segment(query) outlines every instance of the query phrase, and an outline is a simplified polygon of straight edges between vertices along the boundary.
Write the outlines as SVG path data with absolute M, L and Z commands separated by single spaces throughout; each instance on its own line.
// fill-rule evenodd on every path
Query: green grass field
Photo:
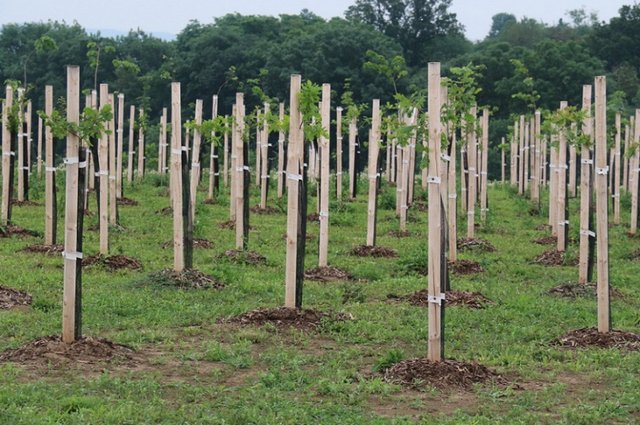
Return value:
M 497 247 L 494 253 L 464 252 L 460 258 L 477 260 L 486 270 L 483 274 L 450 277 L 452 288 L 481 292 L 496 303 L 481 311 L 456 307 L 446 309 L 446 357 L 478 362 L 508 376 L 513 386 L 477 386 L 470 390 L 405 389 L 385 382 L 376 372 L 383 364 L 426 355 L 427 309 L 387 299 L 388 294 L 406 295 L 427 287 L 427 278 L 412 271 L 426 259 L 427 213 L 410 210 L 412 237 L 399 239 L 387 234 L 398 229 L 393 189 L 384 186 L 379 203 L 378 244 L 398 250 L 399 259 L 350 257 L 351 248 L 366 241 L 366 195 L 361 194 L 356 202 L 331 205 L 329 264 L 348 270 L 359 280 L 352 282 L 324 283 L 304 282 L 304 307 L 352 314 L 354 321 L 327 323 L 316 333 L 218 324 L 220 319 L 261 307 L 274 307 L 283 305 L 286 214 L 252 215 L 249 248 L 267 257 L 266 266 L 241 265 L 215 257 L 234 246 L 234 230 L 219 230 L 218 224 L 228 220 L 228 200 L 223 195 L 215 205 L 203 205 L 204 192 L 199 193 L 195 235 L 213 241 L 213 248 L 194 250 L 194 267 L 226 283 L 223 290 L 183 290 L 155 286 L 148 278 L 149 273 L 173 266 L 172 249 L 161 249 L 161 244 L 172 239 L 172 217 L 155 213 L 170 204 L 158 176 L 149 176 L 144 183 L 126 189 L 125 195 L 140 202 L 140 206 L 120 207 L 122 229 L 111 229 L 111 253 L 131 255 L 142 262 L 144 271 L 110 273 L 97 266 L 84 271 L 84 333 L 134 347 L 144 360 L 135 365 L 113 363 L 97 365 L 84 364 L 31 368 L 9 363 L 0 365 L 0 424 L 499 424 L 603 424 L 640 422 L 640 353 L 613 349 L 566 350 L 549 343 L 569 330 L 596 325 L 596 303 L 594 297 L 560 298 L 546 294 L 551 287 L 577 279 L 577 267 L 545 267 L 531 264 L 532 258 L 551 247 L 533 244 L 532 240 L 549 234 L 535 228 L 546 221 L 546 216 L 530 215 L 531 204 L 500 184 L 490 188 L 490 217 L 477 234 Z M 61 331 L 62 257 L 17 252 L 41 238 L 0 238 L 0 284 L 32 293 L 31 309 L 0 311 L 0 352 Z M 640 327 L 640 263 L 627 257 L 640 246 L 640 239 L 629 239 L 624 225 L 610 228 L 610 281 L 625 297 L 612 299 L 613 328 L 638 332 Z M 43 206 L 27 206 L 14 209 L 14 223 L 43 233 Z M 309 223 L 308 233 L 317 237 L 307 243 L 306 268 L 317 266 L 318 223 Z M 85 231 L 85 255 L 98 252 L 98 232 Z M 577 200 L 571 200 L 570 236 L 577 239 Z M 32 187 L 33 199 L 43 204 L 41 181 Z M 577 247 L 573 242 L 568 255 L 577 256 Z M 252 207 L 259 202 L 253 187 Z M 86 226 L 96 223 L 95 215 L 87 219 Z M 269 205 L 277 206 L 273 189 Z M 315 211 L 315 198 L 311 199 L 309 211 Z

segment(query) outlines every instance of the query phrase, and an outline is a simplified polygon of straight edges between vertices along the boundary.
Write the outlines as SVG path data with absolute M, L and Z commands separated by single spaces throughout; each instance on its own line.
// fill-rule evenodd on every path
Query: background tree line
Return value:
M 506 13 L 494 15 L 492 28 L 482 41 L 474 43 L 465 38 L 463 27 L 449 10 L 451 0 L 358 0 L 345 13 L 345 18 L 323 19 L 306 10 L 297 15 L 263 16 L 226 15 L 209 23 L 190 21 L 173 41 L 162 40 L 140 30 L 131 31 L 126 35 L 111 38 L 89 33 L 77 23 L 46 22 L 4 25 L 0 31 L 0 81 L 17 80 L 30 87 L 35 111 L 42 108 L 45 84 L 53 84 L 56 95 L 63 95 L 65 88 L 65 64 L 81 65 L 83 87 L 90 88 L 101 82 L 109 83 L 111 90 L 125 93 L 127 102 L 145 107 L 154 123 L 162 108 L 169 105 L 169 84 L 173 80 L 182 82 L 186 103 L 202 98 L 209 107 L 212 94 L 220 94 L 221 113 L 227 113 L 236 90 L 246 91 L 248 107 L 261 104 L 261 92 L 276 100 L 286 100 L 290 73 L 297 72 L 314 82 L 330 82 L 337 98 L 348 89 L 356 103 L 368 104 L 372 98 L 380 98 L 383 103 L 393 100 L 395 90 L 405 94 L 426 88 L 426 63 L 432 61 L 442 61 L 445 74 L 450 67 L 472 63 L 481 66 L 479 102 L 495 108 L 492 124 L 492 142 L 495 146 L 506 133 L 511 114 L 526 113 L 530 105 L 512 94 L 524 91 L 523 75 L 514 64 L 514 58 L 527 70 L 539 95 L 538 107 L 555 110 L 562 99 L 579 105 L 582 84 L 591 83 L 594 75 L 607 74 L 610 94 L 614 92 L 625 108 L 640 105 L 640 5 L 625 6 L 607 23 L 581 10 L 572 11 L 558 23 L 548 24 Z M 406 64 L 406 71 L 395 82 L 365 65 L 369 49 L 390 60 L 401 56 Z M 186 105 L 185 114 L 190 117 L 193 109 Z

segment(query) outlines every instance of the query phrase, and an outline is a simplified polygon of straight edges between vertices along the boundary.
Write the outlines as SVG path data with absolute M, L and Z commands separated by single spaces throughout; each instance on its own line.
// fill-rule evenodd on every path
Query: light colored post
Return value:
M 501 146 L 502 144 L 501 153 L 501 182 L 504 186 L 505 180 L 505 149 L 504 145 L 505 143 L 505 139 L 503 136 L 501 139 Z
M 448 243 L 449 261 L 453 262 L 457 262 L 457 199 L 456 164 L 456 148 L 457 142 L 455 129 L 452 129 L 451 134 L 451 149 L 449 166 L 448 191 L 448 212 L 447 216 L 448 222 Z
M 198 183 L 200 181 L 201 165 L 199 161 L 200 155 L 201 140 L 202 136 L 200 130 L 196 127 L 193 134 L 192 158 L 191 165 L 190 188 L 190 211 L 192 223 L 195 223 L 195 216 L 197 192 Z M 197 99 L 195 106 L 195 117 L 194 117 L 196 126 L 202 125 L 203 103 L 202 99 Z
M 70 133 L 67 136 L 66 156 L 65 215 L 64 268 L 62 334 L 63 342 L 70 344 L 77 340 L 81 335 L 80 311 L 81 307 L 80 298 L 81 291 L 79 287 L 81 268 L 77 263 L 82 257 L 82 253 L 78 251 L 78 203 L 82 201 L 78 197 L 79 171 L 79 153 L 80 143 L 77 135 Z M 79 105 L 80 99 L 79 66 L 67 66 L 67 122 L 79 124 Z
M 557 208 L 557 185 L 559 169 L 557 165 L 558 159 L 558 148 L 553 143 L 554 140 L 552 135 L 550 153 L 550 163 L 549 168 L 550 172 L 549 193 L 549 221 L 548 223 L 551 227 L 553 236 L 557 236 L 558 227 Z
M 377 165 L 378 161 L 381 116 L 380 115 L 380 99 L 374 99 L 372 105 L 372 125 L 369 142 L 368 171 L 369 188 L 368 197 L 368 208 L 367 235 L 366 246 L 375 246 L 376 242 L 377 196 L 377 190 L 379 174 Z
M 467 146 L 468 170 L 468 180 L 467 221 L 467 238 L 475 238 L 475 211 L 477 192 L 477 181 L 475 177 L 477 166 L 477 144 L 475 126 L 467 133 Z M 470 112 L 471 116 L 476 117 L 477 115 L 477 111 L 476 106 L 472 107 Z M 521 187 L 525 187 L 522 184 Z
M 216 165 L 218 158 L 218 154 L 219 150 L 214 143 L 211 143 L 210 151 L 209 174 L 208 200 L 213 200 L 215 191 L 216 182 L 219 177 L 219 171 Z M 218 96 L 213 94 L 212 101 L 212 119 L 216 120 L 218 113 Z
M 19 117 L 18 140 L 17 147 L 18 151 L 17 156 L 18 160 L 18 164 L 17 168 L 18 172 L 18 185 L 17 200 L 20 202 L 25 200 L 25 176 L 24 172 L 26 159 L 25 156 L 25 151 L 24 147 L 25 143 L 24 139 L 25 135 L 24 128 L 24 113 L 23 109 L 24 95 L 24 88 L 18 88 L 18 101 L 19 109 L 18 113 Z
M 390 156 L 391 162 L 391 171 L 390 182 L 395 183 L 397 179 L 396 178 L 396 161 L 397 157 L 396 150 L 396 139 L 392 139 L 391 142 L 391 152 Z
M 621 115 L 618 111 L 615 116 L 615 127 L 616 131 L 615 136 L 615 157 L 614 164 L 615 162 L 614 179 L 614 195 L 613 193 L 614 201 L 614 224 L 619 225 L 621 222 L 621 207 L 620 203 L 621 185 L 621 151 L 620 153 L 621 145 Z
M 123 155 L 124 133 L 124 94 L 120 93 L 118 96 L 118 108 L 117 115 L 118 113 L 117 128 L 117 143 L 116 186 L 117 198 L 122 198 L 123 194 L 122 186 L 123 170 Z
M 9 125 L 9 111 L 13 105 L 13 90 L 11 86 L 7 84 L 5 99 L 3 104 L 2 125 L 2 204 L 0 225 L 5 226 L 9 224 L 11 208 L 11 198 L 10 193 L 13 189 L 10 184 L 11 162 L 11 157 L 16 155 L 12 150 L 11 133 Z
M 543 163 L 543 156 L 544 144 L 541 137 L 541 112 L 537 110 L 534 115 L 534 121 L 533 119 L 534 126 L 535 154 L 536 161 L 535 172 L 535 181 L 534 181 L 536 196 L 535 203 L 536 201 L 536 208 L 540 209 L 540 196 L 543 177 L 543 171 L 545 167 Z
M 637 231 L 638 219 L 638 203 L 639 181 L 640 173 L 639 175 L 640 159 L 640 148 L 637 148 L 630 162 L 629 171 L 629 183 L 631 194 L 630 228 L 629 233 L 631 235 L 635 235 Z M 640 144 L 640 109 L 636 109 L 635 113 L 635 117 L 633 121 L 633 142 L 636 147 Z
M 592 225 L 591 221 L 592 209 L 592 180 L 591 171 L 593 162 L 589 145 L 583 145 L 581 148 L 581 165 L 580 188 L 580 229 L 579 252 L 579 273 L 578 284 L 586 284 L 589 279 L 589 257 L 591 253 L 590 237 L 596 237 L 591 233 Z M 582 133 L 591 139 L 593 135 L 591 123 L 592 85 L 583 85 L 582 110 L 586 115 L 582 124 Z
M 489 112 L 487 108 L 484 108 L 482 116 L 482 163 L 480 175 L 481 175 L 481 220 L 486 223 L 486 216 L 488 209 L 488 196 L 487 189 L 488 165 L 489 133 Z
M 31 173 L 32 155 L 32 144 L 33 140 L 32 135 L 32 101 L 28 100 L 26 107 L 25 117 L 25 121 L 26 133 L 24 138 L 26 146 L 26 157 L 25 172 L 27 179 L 26 181 L 27 183 Z M 28 183 L 25 187 L 25 197 L 29 198 L 28 197 Z
M 167 108 L 163 106 L 162 112 L 160 133 L 161 131 L 161 143 L 162 151 L 161 149 L 162 154 L 161 159 L 161 173 L 162 175 L 166 174 L 168 170 L 167 163 L 168 142 L 167 139 L 167 121 L 168 117 L 167 112 Z
M 100 204 L 99 213 L 100 245 L 100 253 L 107 256 L 109 252 L 109 242 L 108 238 L 109 230 L 109 165 L 108 158 L 109 142 L 107 134 L 103 134 L 99 139 L 98 145 L 99 185 L 100 189 L 99 206 Z M 100 84 L 100 102 L 99 109 L 101 110 L 108 105 L 108 84 Z
M 575 198 L 577 194 L 576 181 L 577 183 L 577 151 L 575 145 L 571 144 L 569 147 L 569 198 Z
M 228 121 L 227 123 L 225 119 L 225 130 L 223 138 L 223 181 L 226 188 L 228 185 L 228 175 L 229 161 L 228 152 L 229 148 L 228 144 L 229 140 Z
M 530 166 L 529 161 L 530 163 L 530 138 L 529 123 L 525 119 L 523 128 L 524 130 L 524 146 L 523 150 L 524 154 L 524 160 L 523 164 L 524 168 L 524 195 L 529 188 Z
M 55 192 L 55 177 L 54 156 L 53 135 L 50 127 L 46 125 L 45 132 L 45 239 L 45 245 L 55 245 L 57 237 L 56 227 Z M 51 116 L 53 109 L 53 86 L 47 85 L 45 88 L 45 115 Z
M 115 120 L 115 100 L 113 94 L 109 94 L 108 98 L 108 102 L 111 108 L 111 117 L 107 125 L 107 127 L 110 132 L 108 136 L 108 170 L 109 174 L 108 178 L 109 188 L 109 225 L 117 225 L 117 192 L 116 169 L 116 143 Z
M 283 196 L 285 179 L 284 168 L 284 163 L 285 157 L 284 153 L 285 133 L 282 127 L 279 132 L 278 143 L 278 157 L 277 192 L 277 196 L 280 200 Z M 284 120 L 285 112 L 285 107 L 284 103 L 279 103 L 279 121 L 281 124 Z
M 137 151 L 138 155 L 137 160 L 137 175 L 138 179 L 142 179 L 144 176 L 145 150 L 145 142 L 144 125 L 143 127 L 145 113 L 143 108 L 139 108 L 139 117 L 138 140 L 138 147 Z
M 37 156 L 36 169 L 38 177 L 40 177 L 42 173 L 42 163 L 43 165 L 42 156 L 43 134 L 43 121 L 41 117 L 38 117 L 37 124 Z
M 525 157 L 524 153 L 525 143 L 524 118 L 526 118 L 521 114 L 519 121 L 518 133 L 519 135 L 519 149 L 518 168 L 519 176 L 518 180 L 519 188 L 519 194 L 524 196 L 525 180 L 524 176 L 525 170 L 525 165 L 524 161 Z
M 561 129 L 558 138 L 558 158 L 557 165 L 558 169 L 557 190 L 557 219 L 558 223 L 557 238 L 557 250 L 563 253 L 566 249 L 566 241 L 569 225 L 566 214 L 567 167 L 567 144 L 565 130 Z M 568 106 L 566 101 L 562 101 L 560 105 L 560 110 L 564 109 Z
M 414 135 L 410 138 L 408 148 L 408 169 L 408 182 L 407 186 L 408 190 L 407 195 L 407 201 L 408 205 L 413 205 L 415 182 L 415 178 L 416 148 L 416 141 L 417 137 L 414 131 Z M 417 123 L 417 114 L 415 114 L 416 118 Z
M 610 301 L 608 247 L 609 242 L 608 235 L 608 224 L 607 169 L 606 110 L 606 77 L 598 75 L 595 79 L 595 171 L 595 182 L 597 218 L 597 293 L 598 315 L 598 332 L 605 333 L 610 331 Z
M 343 172 L 342 163 L 343 159 L 342 150 L 342 144 L 343 140 L 342 131 L 342 119 L 343 107 L 337 107 L 336 110 L 336 197 L 338 201 L 342 201 L 342 176 Z M 389 148 L 387 148 L 387 152 L 389 152 Z
M 628 123 L 625 127 L 624 150 L 622 157 L 623 157 L 623 166 L 622 183 L 622 187 L 625 192 L 629 191 L 628 181 L 629 183 L 629 158 L 627 157 L 627 153 L 629 150 L 629 143 L 631 139 L 630 136 L 631 127 Z
M 236 121 L 237 111 L 237 106 L 234 104 L 232 107 L 232 112 L 231 139 L 230 162 L 230 195 L 229 199 L 230 217 L 231 222 L 236 220 L 236 184 L 235 180 L 237 175 L 235 170 L 237 165 L 236 160 L 235 148 L 234 139 L 236 136 L 236 129 L 237 125 Z
M 298 247 L 299 209 L 299 185 L 302 180 L 302 160 L 300 156 L 303 141 L 300 126 L 299 97 L 301 89 L 301 75 L 291 75 L 290 92 L 290 114 L 289 137 L 287 165 L 287 185 L 288 197 L 286 258 L 285 281 L 285 308 L 296 308 L 301 306 L 302 288 L 297 286 L 303 282 L 298 280 Z
M 260 187 L 261 179 L 261 162 L 262 158 L 261 154 L 262 148 L 262 133 L 261 129 L 262 115 L 261 111 L 258 110 L 256 114 L 256 138 L 255 161 L 255 182 L 256 186 Z
M 429 272 L 428 279 L 428 293 L 430 301 L 428 307 L 428 359 L 432 361 L 442 361 L 444 357 L 444 344 L 443 321 L 444 305 L 443 282 L 447 272 L 442 269 L 447 266 L 442 264 L 443 258 L 442 254 L 443 244 L 442 211 L 440 185 L 440 170 L 441 164 L 440 155 L 441 133 L 440 110 L 441 106 L 440 95 L 440 63 L 429 63 L 428 68 L 429 151 L 429 163 L 427 179 L 428 185 L 429 210 L 428 217 L 428 268 Z
M 260 209 L 267 209 L 267 200 L 269 184 L 269 166 L 268 159 L 269 137 L 269 128 L 268 117 L 270 113 L 270 107 L 269 103 L 264 103 L 264 113 L 262 123 L 262 133 L 260 151 L 256 153 L 261 156 L 260 165 L 261 168 L 255 172 L 260 174 L 260 186 L 261 192 Z
M 510 146 L 511 165 L 510 170 L 510 181 L 512 186 L 517 186 L 518 182 L 517 178 L 518 168 L 518 128 L 517 124 L 514 124 L 512 138 Z
M 235 175 L 235 211 L 236 249 L 241 250 L 245 249 L 246 242 L 244 230 L 245 223 L 244 206 L 244 188 L 245 184 L 244 173 L 245 169 L 244 152 L 245 147 L 243 138 L 245 129 L 244 122 L 244 97 L 243 93 L 236 93 L 236 125 L 235 138 L 232 142 L 235 155 L 235 167 L 233 171 Z
M 320 169 L 320 211 L 319 215 L 320 223 L 319 246 L 319 267 L 326 267 L 328 263 L 329 218 L 330 158 L 330 121 L 331 85 L 325 83 L 322 87 L 321 118 L 322 127 L 327 136 L 322 135 L 319 139 Z
M 135 117 L 135 106 L 131 104 L 130 109 L 129 126 L 128 149 L 128 159 L 127 176 L 128 182 L 130 185 L 133 181 L 133 162 L 135 153 L 134 148 L 134 139 Z
M 355 192 L 356 188 L 355 175 L 356 136 L 357 132 L 357 121 L 355 117 L 349 123 L 348 137 L 349 141 L 349 182 L 350 186 L 349 199 L 354 201 L 355 197 Z
M 170 185 L 172 194 L 171 198 L 173 211 L 173 235 L 174 257 L 174 271 L 181 272 L 185 269 L 184 223 L 184 220 L 182 212 L 183 208 L 182 185 L 182 142 L 181 137 L 182 133 L 181 112 L 181 86 L 179 82 L 171 82 L 171 123 L 172 127 L 171 136 L 171 154 Z M 133 116 L 134 111 L 133 106 L 131 111 Z

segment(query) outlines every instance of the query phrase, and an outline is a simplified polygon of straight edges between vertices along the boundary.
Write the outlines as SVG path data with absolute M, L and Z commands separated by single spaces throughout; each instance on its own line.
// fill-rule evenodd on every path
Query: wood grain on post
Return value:
M 475 128 L 472 128 L 467 134 L 467 151 L 468 165 L 468 184 L 467 188 L 468 192 L 467 209 L 467 238 L 475 238 L 475 208 L 477 199 L 477 181 L 475 177 L 477 169 L 477 141 Z M 477 111 L 476 106 L 472 107 L 470 112 L 471 116 L 476 117 L 477 115 Z
M 197 99 L 195 105 L 195 116 L 194 118 L 196 126 L 193 135 L 192 160 L 191 163 L 190 190 L 190 211 L 192 223 L 195 223 L 195 213 L 196 207 L 197 189 L 200 178 L 201 169 L 200 158 L 200 152 L 202 135 L 199 127 L 202 123 L 203 105 L 202 99 Z
M 557 194 L 558 168 L 557 164 L 558 158 L 558 151 L 557 146 L 554 146 L 554 137 L 552 135 L 550 153 L 550 163 L 549 168 L 550 172 L 549 193 L 549 220 L 548 224 L 551 226 L 552 234 L 553 236 L 557 236 L 558 227 L 557 210 Z
M 232 143 L 235 156 L 235 167 L 233 170 L 235 177 L 235 200 L 235 211 L 236 249 L 243 250 L 246 248 L 246 242 L 244 230 L 244 222 L 245 218 L 244 213 L 244 191 L 245 182 L 244 175 L 245 167 L 244 150 L 245 148 L 243 139 L 245 130 L 244 121 L 244 97 L 243 93 L 236 93 L 236 115 L 235 137 Z
M 303 141 L 300 128 L 301 124 L 299 108 L 299 98 L 301 87 L 301 75 L 291 75 L 290 92 L 290 114 L 289 137 L 287 165 L 287 186 L 288 198 L 286 256 L 285 283 L 285 307 L 294 308 L 301 306 L 301 289 L 297 286 L 303 282 L 297 280 L 298 250 L 297 244 L 298 240 L 297 236 L 299 216 L 298 211 L 300 207 L 298 193 L 300 188 L 299 184 L 302 180 L 302 160 L 300 154 Z
M 32 133 L 32 101 L 28 99 L 25 114 L 25 127 L 26 131 L 24 136 L 25 142 L 26 157 L 25 172 L 27 183 L 31 173 L 32 155 L 32 146 L 33 142 Z M 25 189 L 25 196 L 28 200 L 28 183 Z
M 210 149 L 209 176 L 208 198 L 206 199 L 212 200 L 214 199 L 216 188 L 216 183 L 219 182 L 218 158 L 218 154 L 219 150 L 212 141 Z M 218 115 L 218 96 L 213 94 L 212 101 L 212 119 L 215 120 Z
M 628 192 L 629 188 L 628 184 L 629 180 L 629 158 L 626 156 L 629 151 L 629 143 L 631 139 L 630 136 L 630 128 L 631 128 L 629 124 L 625 125 L 624 150 L 622 155 L 623 159 L 622 163 L 623 165 L 622 180 L 622 189 L 626 192 Z
M 109 162 L 109 225 L 116 225 L 118 217 L 117 214 L 117 175 L 116 170 L 117 152 L 115 122 L 115 99 L 113 94 L 109 94 L 108 100 L 111 108 L 111 119 L 106 124 L 109 131 L 108 140 Z
M 109 161 L 108 155 L 109 151 L 109 136 L 106 134 L 102 134 L 98 142 L 98 159 L 99 171 L 98 169 L 100 190 L 99 197 L 99 219 L 100 241 L 100 253 L 107 256 L 109 252 Z M 101 110 L 109 104 L 108 84 L 100 84 L 100 102 L 99 109 Z
M 79 283 L 79 270 L 77 262 L 81 261 L 82 253 L 78 251 L 78 204 L 81 200 L 78 197 L 79 171 L 79 154 L 80 142 L 77 135 L 71 133 L 67 134 L 66 152 L 65 215 L 64 268 L 62 334 L 63 343 L 71 344 L 81 336 L 80 310 L 81 306 L 80 302 L 81 290 Z M 79 106 L 80 98 L 79 67 L 70 65 L 67 69 L 67 122 L 78 124 L 80 115 Z
M 131 104 L 130 108 L 129 125 L 128 150 L 127 179 L 130 185 L 133 181 L 133 164 L 135 152 L 134 149 L 134 138 L 135 116 L 135 106 Z
M 342 164 L 343 158 L 343 150 L 342 145 L 343 141 L 342 128 L 342 119 L 343 107 L 337 107 L 336 110 L 336 198 L 338 201 L 342 201 L 342 182 L 343 168 Z
M 519 194 L 524 196 L 525 180 L 524 176 L 525 170 L 525 165 L 524 161 L 525 157 L 524 153 L 525 143 L 524 117 L 522 114 L 519 119 L 518 129 L 519 141 L 519 146 L 518 169 L 519 175 L 518 173 Z
M 565 131 L 562 128 L 558 135 L 558 153 L 557 168 L 558 172 L 557 181 L 557 238 L 557 249 L 560 253 L 566 251 L 566 241 L 569 224 L 567 218 L 567 205 L 566 201 L 567 181 L 567 143 Z M 566 109 L 568 105 L 566 101 L 562 101 L 560 105 L 560 110 Z
M 580 202 L 580 224 L 579 257 L 579 271 L 578 284 L 585 284 L 589 281 L 591 273 L 590 266 L 590 256 L 594 254 L 591 250 L 593 244 L 591 238 L 596 237 L 592 232 L 592 176 L 591 171 L 593 162 L 591 155 L 590 147 L 585 143 L 581 148 Z M 582 133 L 591 139 L 593 134 L 591 123 L 592 85 L 583 85 L 582 110 L 585 116 L 582 126 Z
M 50 127 L 45 125 L 45 205 L 45 245 L 52 245 L 56 244 L 57 237 L 56 214 L 55 172 L 54 161 L 54 146 L 53 135 Z M 53 109 L 53 86 L 47 85 L 45 88 L 45 115 L 51 116 Z
M 182 203 L 183 199 L 181 194 L 182 186 L 182 142 L 181 137 L 182 133 L 181 110 L 181 86 L 179 82 L 171 82 L 171 144 L 170 187 L 172 194 L 171 199 L 173 211 L 173 235 L 174 257 L 174 271 L 178 272 L 182 272 L 185 267 L 184 222 L 182 213 L 183 207 Z
M 223 139 L 223 179 L 224 185 L 226 188 L 229 184 L 228 180 L 229 176 L 229 157 L 228 153 L 229 149 L 229 126 L 227 121 L 225 118 L 225 129 Z M 234 114 L 231 115 L 234 116 Z
M 123 156 L 124 134 L 124 94 L 118 94 L 117 125 L 117 144 L 116 184 L 117 198 L 123 198 L 123 186 L 122 182 L 123 176 Z
M 17 138 L 18 141 L 17 146 L 17 168 L 18 174 L 17 200 L 20 202 L 25 200 L 25 178 L 24 171 L 26 159 L 25 156 L 25 143 L 24 139 L 25 135 L 24 128 L 24 113 L 23 109 L 24 95 L 24 88 L 18 88 L 18 106 L 19 126 Z
M 480 176 L 481 174 L 481 197 L 480 201 L 481 207 L 481 220 L 486 223 L 486 216 L 488 209 L 488 196 L 487 189 L 488 165 L 489 133 L 489 112 L 487 108 L 484 108 L 482 115 L 482 160 Z
M 37 175 L 40 177 L 42 173 L 42 166 L 43 162 L 42 157 L 43 135 L 43 121 L 41 117 L 38 117 L 37 124 L 37 148 L 36 167 Z
M 230 213 L 229 220 L 234 221 L 235 223 L 236 217 L 236 182 L 235 184 L 236 176 L 236 161 L 235 144 L 234 139 L 236 136 L 236 129 L 237 125 L 235 120 L 237 115 L 237 107 L 234 103 L 232 106 L 232 116 L 231 133 L 230 159 L 229 163 L 230 167 L 230 190 L 229 205 Z
M 326 267 L 328 263 L 329 220 L 329 203 L 330 181 L 330 124 L 331 96 L 331 84 L 322 84 L 321 121 L 323 131 L 327 136 L 323 135 L 319 138 L 320 170 L 320 210 L 319 215 L 320 223 L 319 246 L 319 267 Z
M 428 359 L 432 361 L 442 361 L 444 356 L 443 312 L 444 314 L 443 274 L 442 253 L 443 248 L 442 243 L 442 214 L 440 186 L 440 169 L 441 164 L 440 155 L 441 133 L 440 110 L 441 106 L 440 95 L 440 63 L 428 63 L 428 101 L 429 123 L 429 161 L 427 181 L 429 206 L 428 219 L 428 268 L 429 272 L 428 279 L 428 293 L 429 297 L 428 314 Z
M 261 163 L 262 157 L 261 153 L 262 149 L 262 132 L 261 128 L 262 120 L 262 112 L 258 110 L 256 114 L 256 138 L 255 161 L 255 183 L 257 187 L 261 187 Z
M 575 198 L 577 194 L 576 181 L 577 183 L 577 151 L 575 145 L 571 144 L 569 146 L 569 173 L 568 196 L 571 198 Z
M 457 261 L 457 193 L 456 170 L 456 148 L 457 142 L 455 129 L 452 129 L 451 134 L 450 159 L 448 173 L 449 171 L 448 186 L 448 212 L 447 216 L 448 222 L 448 247 L 449 261 L 453 262 Z
M 366 246 L 375 246 L 376 242 L 377 201 L 377 191 L 379 175 L 378 170 L 378 160 L 380 133 L 380 125 L 381 121 L 380 108 L 380 99 L 374 99 L 372 105 L 372 125 L 369 142 L 368 171 L 369 188 L 368 197 L 368 208 L 367 233 Z
M 609 332 L 611 319 L 610 314 L 609 262 L 608 249 L 609 242 L 608 233 L 608 211 L 607 178 L 608 169 L 607 164 L 606 103 L 606 77 L 599 76 L 595 78 L 595 183 L 597 219 L 596 231 L 597 235 L 597 293 L 598 315 L 598 331 L 602 333 Z
M 137 154 L 138 152 L 137 161 L 137 178 L 141 180 L 144 176 L 145 152 L 145 140 L 144 125 L 143 125 L 145 117 L 144 116 L 145 112 L 143 108 L 139 108 L 139 116 L 138 139 L 138 143 Z
M 616 131 L 615 136 L 615 158 L 614 162 L 615 166 L 614 173 L 613 195 L 614 199 L 614 224 L 619 225 L 621 222 L 621 206 L 620 202 L 621 194 L 621 142 L 621 115 L 618 111 L 615 116 L 615 127 Z
M 351 200 L 355 200 L 356 190 L 355 172 L 356 152 L 356 145 L 357 125 L 357 121 L 355 117 L 350 120 L 348 134 L 349 154 L 349 186 L 350 184 L 349 199 Z
M 13 90 L 11 86 L 7 84 L 5 99 L 3 103 L 2 126 L 2 197 L 0 225 L 5 226 L 9 224 L 11 213 L 11 192 L 13 189 L 10 183 L 10 177 L 12 165 L 11 157 L 16 155 L 12 152 L 11 139 L 12 136 L 9 125 L 9 112 L 13 105 Z
M 530 128 L 529 123 L 525 119 L 524 124 L 524 146 L 523 150 L 524 154 L 524 160 L 523 164 L 524 168 L 524 177 L 523 175 L 524 182 L 523 193 L 525 194 L 529 190 L 530 174 Z
M 541 137 L 541 112 L 536 109 L 534 116 L 533 125 L 534 123 L 534 129 L 535 151 L 535 179 L 534 183 L 536 195 L 535 204 L 536 202 L 536 207 L 539 211 L 540 205 L 540 196 L 543 177 L 543 170 L 546 166 L 543 163 L 543 154 L 544 144 Z
M 636 148 L 629 167 L 629 183 L 631 195 L 630 231 L 629 229 L 629 235 L 636 235 L 638 224 L 638 211 L 639 179 L 640 175 L 639 171 L 640 163 L 640 148 Z M 636 109 L 632 129 L 634 147 L 640 145 L 640 109 Z
M 260 165 L 260 169 L 255 172 L 260 174 L 260 191 L 261 195 L 260 202 L 260 208 L 264 210 L 267 208 L 267 201 L 269 185 L 269 177 L 270 179 L 269 170 L 268 154 L 269 142 L 269 127 L 268 118 L 270 114 L 270 104 L 265 102 L 263 106 L 264 108 L 264 113 L 262 123 L 262 132 L 261 136 L 262 143 L 260 147 L 260 152 L 256 152 L 261 156 Z

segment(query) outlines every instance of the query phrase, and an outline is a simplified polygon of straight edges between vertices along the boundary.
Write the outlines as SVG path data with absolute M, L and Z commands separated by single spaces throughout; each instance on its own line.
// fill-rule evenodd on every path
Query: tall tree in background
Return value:
M 449 11 L 452 0 L 357 0 L 355 4 L 347 9 L 345 13 L 347 19 L 372 25 L 381 32 L 398 41 L 403 48 L 409 65 L 414 66 L 424 65 L 428 62 L 438 59 L 432 56 L 437 52 L 443 54 L 447 49 L 449 54 L 461 53 L 451 48 L 458 45 L 457 41 L 464 40 L 463 27 L 457 20 L 456 14 Z M 443 43 L 447 46 L 445 50 Z

